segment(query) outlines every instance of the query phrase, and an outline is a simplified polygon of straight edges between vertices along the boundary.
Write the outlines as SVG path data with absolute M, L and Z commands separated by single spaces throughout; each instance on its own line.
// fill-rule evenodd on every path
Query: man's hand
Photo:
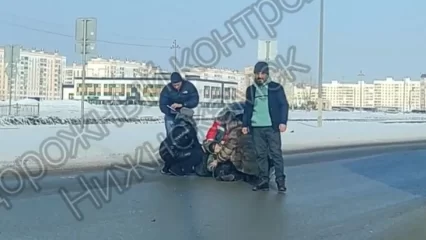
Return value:
M 212 161 L 209 165 L 211 166 L 209 167 L 216 168 L 218 164 L 218 162 L 219 161 L 216 160 Z
M 176 108 L 180 108 L 184 105 L 181 104 L 175 103 L 171 105 L 171 108 L 176 109 Z
M 248 128 L 247 127 L 243 127 L 242 129 L 242 133 L 245 135 L 248 134 Z
M 282 133 L 286 131 L 287 130 L 287 126 L 284 124 L 280 124 L 279 127 L 280 132 L 282 132 Z

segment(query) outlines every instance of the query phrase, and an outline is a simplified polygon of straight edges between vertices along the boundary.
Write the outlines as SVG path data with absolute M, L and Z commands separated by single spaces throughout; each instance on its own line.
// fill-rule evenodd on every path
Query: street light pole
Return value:
M 15 45 L 7 45 L 4 49 L 4 59 L 5 73 L 8 79 L 9 101 L 9 105 L 8 114 L 11 115 L 12 113 L 12 83 L 14 83 L 14 87 L 15 97 L 16 95 L 17 88 L 16 83 L 17 72 L 18 72 L 17 66 L 20 60 L 20 47 Z M 16 96 L 15 99 L 16 101 Z
M 172 45 L 171 48 L 172 49 L 174 49 L 174 56 L 175 60 L 174 69 L 175 73 L 177 70 L 177 49 L 181 48 L 180 47 L 177 43 L 177 42 L 178 41 L 174 40 Z
M 324 18 L 324 0 L 320 0 L 320 19 L 319 40 L 319 52 L 318 73 L 318 117 L 317 124 L 318 122 L 318 127 L 322 127 L 323 117 L 323 112 L 322 114 L 323 106 L 322 86 L 323 80 L 323 38 Z
M 362 112 L 363 104 L 363 77 L 365 76 L 363 72 L 361 71 L 363 70 L 361 70 L 358 75 L 358 76 L 360 79 L 360 88 L 359 92 L 360 91 L 359 95 L 360 99 L 360 112 Z
M 86 78 L 86 74 L 87 54 L 87 19 L 82 19 L 83 23 L 83 40 L 82 47 L 83 45 L 82 58 L 82 76 L 81 101 L 81 128 L 84 129 L 85 121 L 85 117 L 84 108 L 86 93 L 86 84 L 85 82 Z
M 75 37 L 76 43 L 76 52 L 81 54 L 82 60 L 82 76 L 81 99 L 81 128 L 83 129 L 85 124 L 85 120 L 84 107 L 86 91 L 86 85 L 85 81 L 86 79 L 86 75 L 87 55 L 95 53 L 96 49 L 95 45 L 97 37 L 97 20 L 94 18 L 78 18 L 76 21 Z
M 9 112 L 8 110 L 9 115 L 11 115 L 12 103 L 12 81 L 14 81 L 14 88 L 16 93 L 16 71 L 17 73 L 16 67 L 16 63 L 15 63 L 13 58 L 15 47 L 13 44 L 10 49 L 11 49 L 11 59 L 10 66 L 12 74 L 10 75 L 8 80 L 9 88 Z M 16 102 L 16 98 L 15 96 L 15 100 Z M 16 94 L 15 95 L 16 97 Z

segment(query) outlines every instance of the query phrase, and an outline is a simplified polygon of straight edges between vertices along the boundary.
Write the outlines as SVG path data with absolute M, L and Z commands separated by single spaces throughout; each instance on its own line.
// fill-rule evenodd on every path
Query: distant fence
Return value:
M 0 116 L 39 116 L 40 110 L 40 105 L 38 104 L 20 104 L 16 103 L 11 105 L 10 109 L 9 110 L 9 105 L 0 105 Z
M 415 113 L 426 113 L 426 110 L 413 110 L 410 112 Z

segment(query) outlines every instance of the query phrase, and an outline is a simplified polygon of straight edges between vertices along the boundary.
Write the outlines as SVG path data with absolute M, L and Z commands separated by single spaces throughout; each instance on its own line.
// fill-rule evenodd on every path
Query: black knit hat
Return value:
M 263 61 L 259 61 L 259 63 L 258 61 L 254 67 L 254 74 L 263 73 L 270 75 L 269 74 L 269 68 L 268 63 Z
M 171 83 L 175 84 L 176 83 L 182 82 L 183 80 L 183 79 L 180 73 L 176 72 L 173 72 L 171 75 L 170 79 Z

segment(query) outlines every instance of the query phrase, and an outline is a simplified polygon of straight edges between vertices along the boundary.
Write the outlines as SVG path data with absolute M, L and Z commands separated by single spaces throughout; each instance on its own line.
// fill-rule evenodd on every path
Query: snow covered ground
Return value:
M 6 116 L 8 102 L 0 102 L 0 116 L 0 126 L 21 125 L 39 125 L 78 124 L 81 117 L 81 102 L 70 100 L 59 100 L 54 101 L 40 101 L 40 117 L 36 117 L 38 118 L 23 116 L 31 113 L 26 113 L 25 108 L 20 109 L 20 116 Z M 105 123 L 110 123 L 114 121 L 121 121 L 138 123 L 156 121 L 162 121 L 162 114 L 158 107 L 136 106 L 132 105 L 126 106 L 96 105 L 85 103 L 85 109 L 86 119 L 98 119 L 103 118 Z M 379 112 L 375 113 L 369 112 L 341 112 L 325 111 L 322 118 L 326 121 L 382 121 L 386 120 L 401 121 L 413 120 L 416 121 L 426 121 L 426 114 L 404 114 L 400 113 L 396 114 Z M 316 121 L 318 112 L 314 111 L 309 112 L 305 111 L 291 111 L 289 117 L 290 121 Z M 198 117 L 207 118 L 212 118 L 217 114 L 220 109 L 208 108 L 199 108 L 195 110 Z M 32 105 L 38 104 L 37 101 L 28 99 L 12 103 Z
M 51 143 L 61 141 L 67 155 L 73 155 L 71 149 L 75 150 L 76 155 L 70 159 L 64 158 L 66 163 L 62 168 L 69 168 L 87 166 L 103 166 L 113 163 L 123 163 L 125 154 L 135 155 L 135 149 L 139 148 L 143 160 L 151 162 L 156 160 L 158 156 L 156 152 L 161 141 L 164 137 L 164 125 L 161 123 L 151 124 L 125 124 L 121 126 L 113 125 L 92 125 L 80 136 L 80 140 L 85 140 L 82 145 L 77 143 L 73 148 L 70 140 L 63 137 L 67 131 L 71 137 L 73 131 L 78 131 L 72 126 L 21 126 L 14 128 L 6 128 L 0 129 L 1 149 L 0 147 L 1 165 L 6 166 L 14 165 L 14 160 L 28 151 L 34 151 L 44 156 L 49 156 L 54 159 L 59 159 L 61 151 Z M 283 150 L 287 151 L 330 146 L 338 146 L 355 144 L 419 140 L 426 140 L 426 123 L 410 124 L 399 123 L 389 124 L 374 122 L 325 122 L 321 129 L 308 122 L 294 122 L 289 124 L 287 132 L 283 134 Z M 200 133 L 200 138 L 204 135 L 211 122 L 207 121 L 199 123 Z M 37 166 L 33 160 L 26 159 L 28 166 Z M 75 133 L 76 140 L 79 134 Z

